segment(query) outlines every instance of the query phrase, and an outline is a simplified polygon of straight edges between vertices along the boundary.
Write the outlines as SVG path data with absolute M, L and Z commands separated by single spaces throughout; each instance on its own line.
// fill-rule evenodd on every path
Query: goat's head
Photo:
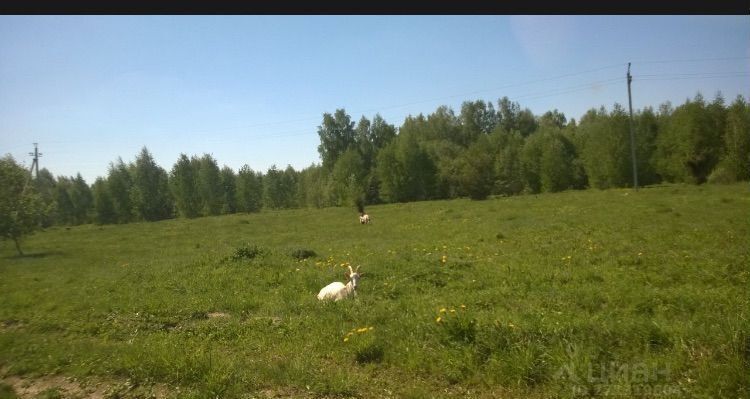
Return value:
M 360 267 L 359 264 L 355 270 L 353 270 L 350 265 L 349 267 L 348 265 L 349 270 L 350 271 L 346 274 L 347 278 L 351 283 L 353 288 L 356 290 L 358 283 L 358 281 L 362 274 L 358 272 Z

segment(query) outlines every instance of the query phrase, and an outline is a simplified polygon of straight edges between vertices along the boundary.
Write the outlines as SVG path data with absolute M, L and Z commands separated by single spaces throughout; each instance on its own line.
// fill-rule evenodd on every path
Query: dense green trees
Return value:
M 19 255 L 23 255 L 20 243 L 22 238 L 40 228 L 44 215 L 45 205 L 42 199 L 32 184 L 28 184 L 29 180 L 29 172 L 15 162 L 11 155 L 0 158 L 0 236 L 4 239 L 9 239 L 14 241 L 16 249 Z
M 156 164 L 150 152 L 144 147 L 136 158 L 132 174 L 133 180 L 133 184 L 131 190 L 131 195 L 135 211 L 140 219 L 147 221 L 152 221 L 166 219 L 172 217 L 173 213 L 173 204 L 171 195 L 168 186 L 168 176 L 166 171 Z
M 347 149 L 355 144 L 356 138 L 354 127 L 355 123 L 351 121 L 351 117 L 347 115 L 344 109 L 337 109 L 333 115 L 324 112 L 322 124 L 318 128 L 318 134 L 320 138 L 320 143 L 318 149 L 324 167 L 331 170 L 338 159 Z
M 201 198 L 198 186 L 198 174 L 199 162 L 197 158 L 188 158 L 186 154 L 181 154 L 173 167 L 170 174 L 170 186 L 177 210 L 180 215 L 187 218 L 193 218 L 199 216 L 202 208 Z
M 127 223 L 135 219 L 135 215 L 131 191 L 133 187 L 133 177 L 132 175 L 134 167 L 132 164 L 130 166 L 126 165 L 120 157 L 116 163 L 110 163 L 107 180 L 107 188 L 110 194 L 112 201 L 116 217 L 118 223 Z
M 282 170 L 273 165 L 264 174 L 245 165 L 237 173 L 227 166 L 220 168 L 213 155 L 180 155 L 169 173 L 157 165 L 146 147 L 128 165 L 120 159 L 110 164 L 106 178 L 98 178 L 90 188 L 81 176 L 55 178 L 44 168 L 33 182 L 35 204 L 40 203 L 40 224 L 123 223 L 138 220 L 158 220 L 177 216 L 193 217 L 296 207 L 320 207 L 464 197 L 480 200 L 490 196 L 560 191 L 569 189 L 627 187 L 632 184 L 629 114 L 617 103 L 609 111 L 603 107 L 589 110 L 579 121 L 569 119 L 556 109 L 537 116 L 504 96 L 495 104 L 479 100 L 463 102 L 458 115 L 445 105 L 426 115 L 407 116 L 398 128 L 376 114 L 371 120 L 362 115 L 357 122 L 343 109 L 324 114 L 318 130 L 321 162 L 298 171 L 289 166 Z M 728 107 L 720 93 L 708 104 L 700 94 L 675 108 L 665 102 L 655 111 L 650 106 L 634 113 L 634 124 L 639 182 L 644 185 L 662 182 L 719 183 L 750 179 L 750 105 L 739 95 Z
M 98 177 L 92 186 L 92 191 L 95 211 L 94 220 L 97 224 L 112 224 L 117 222 L 117 217 L 110 192 L 107 186 L 107 182 L 103 177 Z
M 254 172 L 248 165 L 244 165 L 239 171 L 236 178 L 236 201 L 237 211 L 248 213 L 260 211 L 263 205 L 262 196 L 263 192 L 262 175 L 260 172 Z
M 726 119 L 721 150 L 722 153 L 721 160 L 709 177 L 709 181 L 722 182 L 729 182 L 750 179 L 750 108 L 745 100 L 739 95 L 732 104 L 726 111 Z

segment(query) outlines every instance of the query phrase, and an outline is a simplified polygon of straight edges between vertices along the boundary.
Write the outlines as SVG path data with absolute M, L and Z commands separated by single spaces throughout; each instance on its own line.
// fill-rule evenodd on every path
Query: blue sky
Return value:
M 39 162 L 56 176 L 82 174 L 88 183 L 106 174 L 109 163 L 119 158 L 131 162 L 145 144 L 160 165 L 169 171 L 181 152 L 192 156 L 207 153 L 236 171 L 244 164 L 264 172 L 273 164 L 300 169 L 319 161 L 317 128 L 324 113 L 344 107 L 354 120 L 379 114 L 398 127 L 407 114 L 431 113 L 440 105 L 449 105 L 458 113 L 462 101 L 482 99 L 495 102 L 504 95 L 539 114 L 556 108 L 576 120 L 591 107 L 627 105 L 626 62 L 632 62 L 634 108 L 655 107 L 668 100 L 677 106 L 700 91 L 709 100 L 719 89 L 729 102 L 739 94 L 750 98 L 750 16 L 0 16 L 0 151 L 30 166 L 34 141 L 44 155 Z

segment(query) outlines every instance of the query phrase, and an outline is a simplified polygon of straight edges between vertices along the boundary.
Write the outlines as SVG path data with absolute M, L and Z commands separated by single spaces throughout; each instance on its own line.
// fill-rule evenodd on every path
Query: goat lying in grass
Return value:
M 366 224 L 370 223 L 370 218 L 368 214 L 364 213 L 363 213 L 359 216 L 359 220 L 361 224 Z
M 356 296 L 356 290 L 359 278 L 362 275 L 358 273 L 359 265 L 355 271 L 349 265 L 349 271 L 347 274 L 348 283 L 346 285 L 340 282 L 333 282 L 322 288 L 317 296 L 319 300 L 326 300 L 331 299 L 335 301 L 338 301 L 349 296 Z

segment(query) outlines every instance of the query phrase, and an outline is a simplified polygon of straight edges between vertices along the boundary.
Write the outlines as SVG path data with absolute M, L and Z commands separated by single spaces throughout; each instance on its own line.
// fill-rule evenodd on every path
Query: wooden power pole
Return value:
M 633 117 L 632 104 L 631 89 L 631 85 L 632 77 L 630 73 L 630 67 L 631 63 L 629 61 L 628 65 L 627 78 L 628 93 L 629 103 L 630 125 L 630 134 L 631 156 L 633 175 L 633 186 L 636 191 L 638 190 L 637 164 L 636 163 L 636 151 L 634 134 Z

